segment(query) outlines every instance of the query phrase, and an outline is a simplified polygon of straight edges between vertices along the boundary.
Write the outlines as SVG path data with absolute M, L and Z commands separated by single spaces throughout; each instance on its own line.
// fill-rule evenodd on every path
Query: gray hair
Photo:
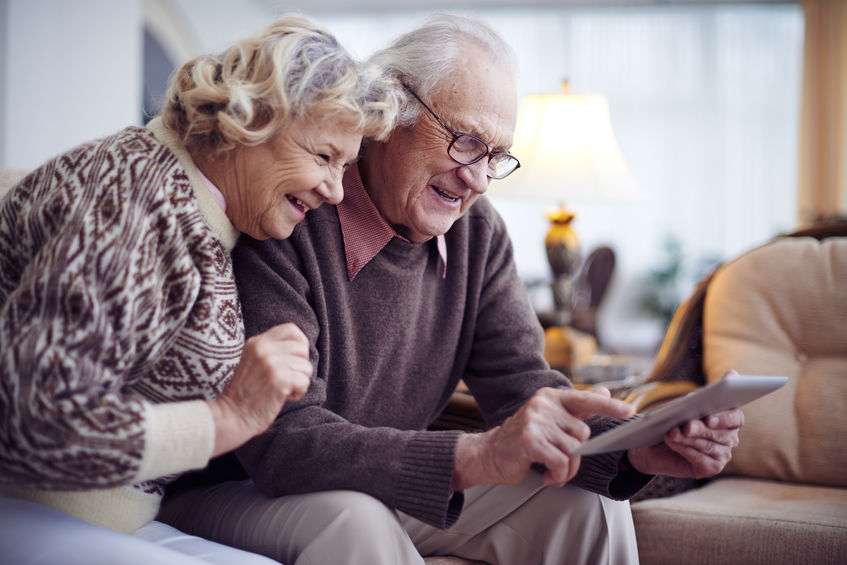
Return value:
M 201 56 L 185 64 L 173 77 L 162 113 L 164 125 L 178 134 L 186 146 L 214 152 L 226 151 L 242 145 L 255 146 L 268 141 L 290 120 L 298 117 L 331 115 L 340 112 L 352 118 L 352 126 L 366 136 L 381 138 L 393 129 L 402 97 L 396 83 L 371 64 L 359 65 L 331 33 L 309 18 L 297 15 L 290 15 L 281 18 L 252 37 L 241 41 L 219 54 Z
M 426 99 L 443 78 L 448 76 L 460 65 L 460 57 L 470 42 L 489 54 L 514 81 L 517 77 L 517 58 L 511 47 L 492 29 L 485 23 L 467 16 L 447 13 L 439 13 L 427 18 L 420 27 L 399 37 L 386 48 L 373 54 L 368 61 L 384 69 L 387 74 L 415 91 L 421 98 Z M 400 112 L 399 123 L 404 126 L 413 125 L 422 109 L 416 104 L 412 104 L 407 94 L 406 102 Z

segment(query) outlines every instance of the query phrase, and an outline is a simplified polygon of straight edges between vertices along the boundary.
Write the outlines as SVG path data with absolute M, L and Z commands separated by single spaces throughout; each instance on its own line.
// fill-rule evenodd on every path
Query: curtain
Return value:
M 795 230 L 797 219 L 797 190 L 803 44 L 803 16 L 800 4 L 734 4 L 614 7 L 566 6 L 476 10 L 473 14 L 487 21 L 514 47 L 519 60 L 518 95 L 560 91 L 562 79 L 568 79 L 574 94 L 604 94 L 609 104 L 613 129 L 625 161 L 646 195 L 636 203 L 564 202 L 578 215 L 573 223 L 585 255 L 602 244 L 614 248 L 617 257 L 615 275 L 600 313 L 604 345 L 620 351 L 653 348 L 665 328 L 643 312 L 642 301 L 655 273 L 675 258 L 669 244 L 675 243 L 683 260 L 672 290 L 681 299 L 712 261 L 730 258 L 781 233 Z M 519 198 L 490 198 L 504 219 L 513 243 L 518 271 L 528 281 L 550 276 L 543 241 L 549 226 L 543 210 L 558 203 Z M 362 58 L 417 24 L 426 12 L 395 12 L 325 16 L 325 22 L 356 55 Z M 536 308 L 549 308 L 552 298 L 540 291 L 532 296 Z
M 804 226 L 829 218 L 845 214 L 845 163 L 847 159 L 847 147 L 844 142 L 847 137 L 847 3 L 842 0 L 802 0 L 805 24 L 798 197 L 798 225 Z

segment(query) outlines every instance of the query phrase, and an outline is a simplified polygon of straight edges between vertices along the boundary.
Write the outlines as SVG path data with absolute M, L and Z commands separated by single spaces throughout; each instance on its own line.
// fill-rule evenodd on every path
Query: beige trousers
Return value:
M 195 488 L 166 498 L 158 519 L 191 534 L 265 555 L 289 565 L 423 565 L 423 556 L 453 555 L 497 565 L 552 565 L 556 564 L 623 565 L 639 563 L 629 502 L 616 502 L 571 486 L 560 488 L 545 487 L 539 474 L 531 473 L 519 485 L 475 487 L 466 491 L 463 514 L 452 528 L 441 530 L 388 507 L 372 497 L 356 491 L 330 491 L 273 498 L 260 494 L 249 480 Z

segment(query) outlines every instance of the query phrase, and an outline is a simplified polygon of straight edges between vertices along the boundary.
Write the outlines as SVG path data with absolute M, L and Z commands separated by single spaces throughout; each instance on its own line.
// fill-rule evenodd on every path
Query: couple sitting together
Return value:
M 637 563 L 638 557 L 628 499 L 658 474 L 698 478 L 718 473 L 729 460 L 744 418 L 740 410 L 722 412 L 675 429 L 657 446 L 581 457 L 569 454 L 576 445 L 632 416 L 633 408 L 604 391 L 578 391 L 543 358 L 543 334 L 517 272 L 504 222 L 483 196 L 488 186 L 520 167 L 510 150 L 517 111 L 515 55 L 499 36 L 478 20 L 440 13 L 361 63 L 354 61 L 329 32 L 306 17 L 287 16 L 222 53 L 198 57 L 176 72 L 160 115 L 145 128 L 131 127 L 53 158 L 18 182 L 0 203 L 0 414 L 0 551 L 10 562 L 82 564 L 421 564 L 425 555 L 453 555 L 494 564 Z M 482 433 L 428 430 L 461 379 L 472 391 L 489 427 Z M 201 477 L 173 482 L 180 474 L 201 469 Z

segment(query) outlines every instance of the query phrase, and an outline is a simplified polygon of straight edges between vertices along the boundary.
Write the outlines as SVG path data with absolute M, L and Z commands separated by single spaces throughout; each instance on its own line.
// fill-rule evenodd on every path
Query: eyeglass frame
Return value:
M 487 156 L 489 164 L 494 157 L 501 155 L 505 155 L 516 161 L 516 166 L 506 174 L 500 177 L 495 177 L 487 175 L 491 180 L 500 180 L 506 178 L 521 166 L 520 161 L 513 155 L 508 152 L 495 152 L 491 151 L 487 143 L 477 136 L 466 132 L 455 132 L 417 95 L 411 87 L 404 83 L 401 83 L 404 88 L 423 106 L 452 137 L 447 149 L 448 156 L 454 161 L 462 165 L 470 165 L 475 163 Z M 451 150 L 458 139 L 463 137 L 469 137 L 478 142 L 485 148 L 485 151 L 477 157 L 469 162 L 463 162 L 457 159 L 451 154 Z

